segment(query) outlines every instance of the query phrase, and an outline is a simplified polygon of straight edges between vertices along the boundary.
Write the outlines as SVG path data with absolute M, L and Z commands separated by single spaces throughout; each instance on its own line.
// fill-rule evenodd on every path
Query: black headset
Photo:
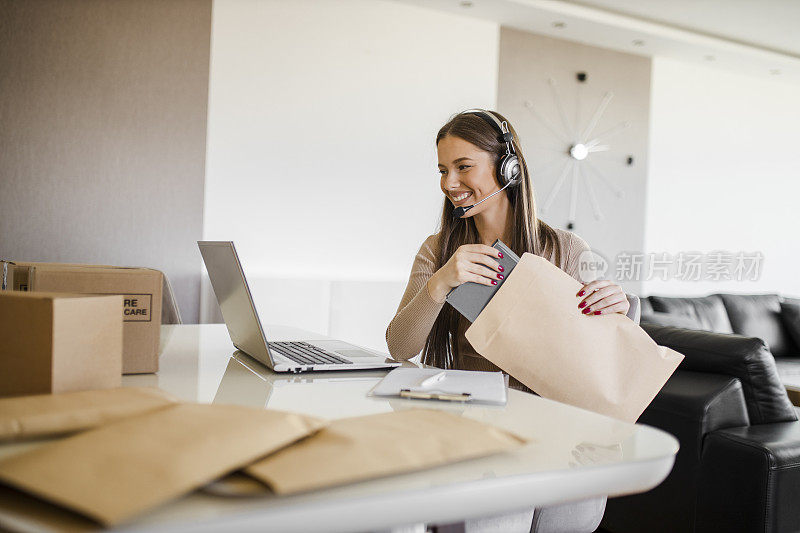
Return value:
M 507 121 L 501 121 L 490 111 L 479 109 L 472 109 L 462 112 L 462 114 L 473 114 L 480 117 L 487 122 L 500 133 L 500 141 L 506 143 L 506 153 L 498 160 L 497 169 L 497 176 L 502 187 L 518 185 L 522 180 L 522 169 L 514 145 L 513 134 L 510 132 Z

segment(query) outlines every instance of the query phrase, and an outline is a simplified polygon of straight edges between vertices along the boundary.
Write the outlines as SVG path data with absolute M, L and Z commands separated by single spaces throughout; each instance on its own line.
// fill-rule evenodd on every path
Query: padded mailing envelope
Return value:
M 465 333 L 467 339 L 476 351 L 541 396 L 627 421 L 636 421 L 683 359 L 683 355 L 669 348 L 657 345 L 644 330 L 626 316 L 619 313 L 587 316 L 581 313 L 576 295 L 583 285 L 565 272 L 540 256 L 526 252 L 504 284 Z
M 175 406 L 115 422 L 0 461 L 0 481 L 14 487 L 87 516 L 105 525 L 115 525 L 246 465 L 316 431 L 325 424 L 322 420 L 296 414 L 230 405 L 179 404 Z

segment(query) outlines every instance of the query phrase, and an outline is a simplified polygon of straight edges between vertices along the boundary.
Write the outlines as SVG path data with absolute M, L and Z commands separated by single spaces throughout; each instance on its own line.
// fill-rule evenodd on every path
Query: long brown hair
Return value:
M 510 201 L 513 214 L 512 242 L 507 244 L 520 257 L 525 251 L 542 256 L 552 254 L 557 265 L 561 265 L 561 252 L 556 232 L 553 228 L 537 218 L 535 202 L 527 164 L 521 150 L 517 133 L 509 122 L 509 130 L 513 135 L 515 148 L 522 171 L 521 184 L 507 188 L 505 193 Z M 491 154 L 493 166 L 493 174 L 497 179 L 497 163 L 506 151 L 506 144 L 501 140 L 498 128 L 476 114 L 462 112 L 453 116 L 437 133 L 436 146 L 447 135 L 458 137 Z M 438 316 L 426 340 L 422 358 L 423 363 L 442 368 L 452 368 L 460 366 L 457 340 L 456 336 L 460 314 L 451 306 L 446 304 Z M 452 214 L 453 207 L 446 196 L 443 203 L 438 243 L 438 252 L 435 269 L 439 269 L 448 261 L 460 245 L 480 243 L 479 235 L 472 217 L 453 219 Z M 508 120 L 495 111 L 485 111 L 494 115 L 501 123 Z

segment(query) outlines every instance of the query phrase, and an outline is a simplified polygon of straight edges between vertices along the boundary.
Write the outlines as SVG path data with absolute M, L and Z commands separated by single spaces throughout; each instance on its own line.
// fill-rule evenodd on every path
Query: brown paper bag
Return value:
M 133 388 L 122 388 L 38 395 L 0 399 L 0 442 L 59 435 L 84 430 L 127 417 L 174 405 L 178 401 L 166 392 L 152 388 Z
M 179 404 L 171 407 L 115 422 L 0 461 L 0 481 L 85 515 L 105 525 L 114 525 L 148 509 L 188 492 L 314 432 L 324 425 L 322 420 L 291 413 L 226 405 Z
M 266 484 L 278 494 L 289 494 L 422 469 L 509 450 L 521 445 L 526 440 L 496 427 L 438 410 L 411 409 L 402 411 L 336 420 L 312 437 L 269 456 L 247 467 L 245 472 Z
M 586 409 L 630 422 L 636 421 L 683 359 L 683 355 L 666 347 L 659 346 L 634 322 L 620 313 L 590 316 L 581 313 L 576 295 L 583 285 L 542 257 L 526 253 L 504 283 L 465 334 L 476 351 L 543 397 Z

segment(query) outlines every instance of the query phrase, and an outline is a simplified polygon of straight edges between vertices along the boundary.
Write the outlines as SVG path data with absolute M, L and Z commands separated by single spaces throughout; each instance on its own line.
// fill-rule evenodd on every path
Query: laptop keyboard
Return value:
M 290 359 L 298 363 L 310 365 L 317 364 L 353 364 L 352 362 L 336 355 L 331 352 L 323 350 L 305 342 L 299 341 L 293 341 L 289 342 L 268 342 L 269 350 L 275 350 Z

